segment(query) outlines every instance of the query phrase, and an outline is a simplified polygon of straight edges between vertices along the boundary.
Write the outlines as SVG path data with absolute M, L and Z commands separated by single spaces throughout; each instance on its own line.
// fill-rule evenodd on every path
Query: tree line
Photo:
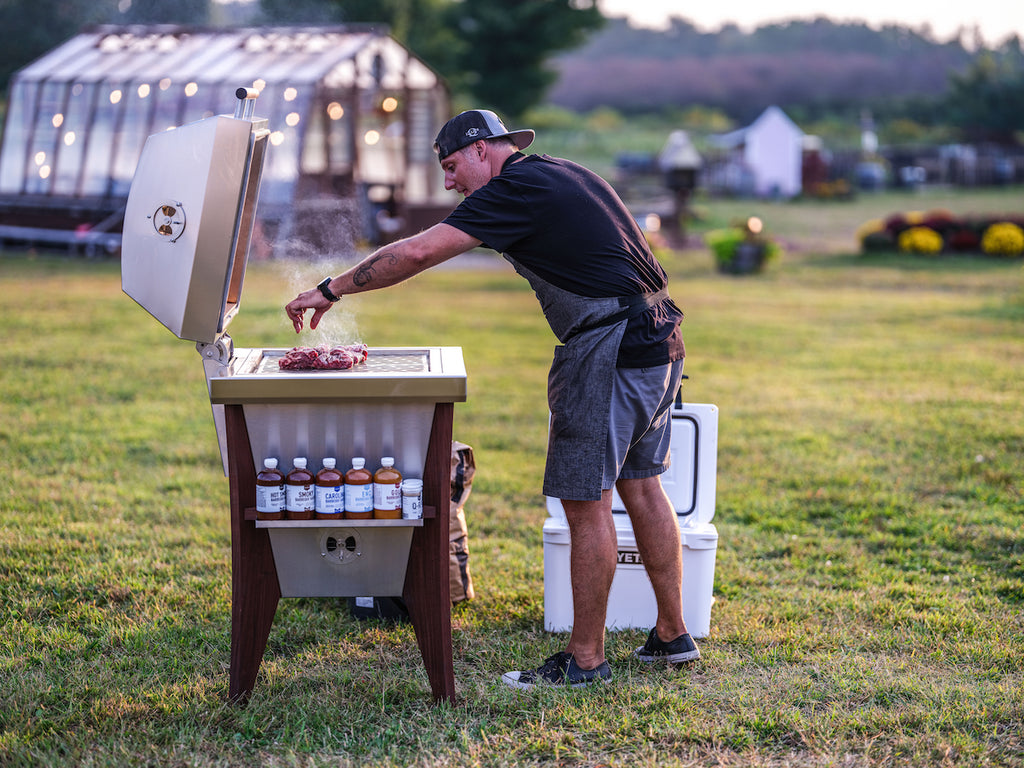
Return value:
M 93 23 L 169 23 L 205 26 L 368 23 L 386 25 L 392 34 L 443 76 L 459 103 L 491 107 L 514 120 L 529 109 L 546 103 L 582 113 L 606 107 L 628 115 L 704 107 L 720 111 L 737 122 L 745 122 L 773 103 L 803 121 L 838 115 L 854 120 L 866 110 L 882 120 L 904 119 L 953 126 L 967 140 L 1012 143 L 1024 134 L 1024 58 L 1019 37 L 1013 36 L 994 47 L 985 46 L 975 30 L 963 29 L 949 40 L 940 41 L 927 29 L 888 25 L 876 30 L 863 23 L 815 19 L 766 24 L 746 33 L 731 23 L 709 33 L 678 17 L 663 31 L 633 28 L 625 19 L 605 19 L 593 0 L 342 0 L 252 0 L 223 3 L 212 0 L 8 0 L 0 5 L 0 83 L 5 87 L 13 72 Z
M 730 24 L 715 32 L 701 32 L 690 22 L 676 18 L 665 32 L 634 28 L 620 18 L 589 37 L 584 45 L 555 59 L 560 77 L 547 95 L 548 103 L 579 112 L 609 107 L 628 115 L 699 106 L 718 110 L 739 123 L 747 122 L 773 103 L 804 123 L 840 115 L 855 124 L 865 112 L 882 121 L 912 120 L 925 125 L 944 125 L 958 130 L 964 140 L 1012 143 L 1024 132 L 1024 58 L 1019 37 L 1011 36 L 995 47 L 985 47 L 975 30 L 962 29 L 948 41 L 937 41 L 927 28 L 917 30 L 892 24 L 876 30 L 861 22 L 836 22 L 823 18 L 767 24 L 747 33 Z
M 582 44 L 588 31 L 599 28 L 605 21 L 593 0 L 444 0 L 261 0 L 228 4 L 206 0 L 7 0 L 0 5 L 0 82 L 5 88 L 12 73 L 91 24 L 174 23 L 192 25 L 330 24 L 367 23 L 386 25 L 391 33 L 442 75 L 455 94 L 466 94 L 472 102 L 496 108 L 513 117 L 541 102 L 558 75 L 548 63 L 554 54 Z

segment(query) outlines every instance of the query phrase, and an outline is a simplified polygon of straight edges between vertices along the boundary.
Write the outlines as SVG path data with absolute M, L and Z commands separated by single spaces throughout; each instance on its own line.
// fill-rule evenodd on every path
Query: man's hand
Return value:
M 333 305 L 316 287 L 303 292 L 286 305 L 285 310 L 287 315 L 291 320 L 297 334 L 302 331 L 304 324 L 304 314 L 307 309 L 314 309 L 310 322 L 310 329 L 316 329 L 322 317 Z
M 481 245 L 480 241 L 443 222 L 418 234 L 384 246 L 367 256 L 358 264 L 332 279 L 332 293 L 341 296 L 392 286 L 469 249 Z M 311 329 L 316 329 L 322 317 L 333 305 L 316 287 L 299 294 L 284 308 L 297 333 L 303 329 L 305 310 L 314 309 L 309 323 Z

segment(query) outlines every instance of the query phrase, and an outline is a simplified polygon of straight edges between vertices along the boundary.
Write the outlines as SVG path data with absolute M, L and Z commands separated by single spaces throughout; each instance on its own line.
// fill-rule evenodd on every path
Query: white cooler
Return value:
M 682 542 L 684 619 L 691 635 L 699 639 L 709 634 L 718 533 L 712 522 L 715 509 L 717 457 L 718 409 L 716 405 L 677 402 L 672 411 L 671 467 L 662 477 L 663 485 L 677 512 Z M 609 630 L 650 629 L 656 621 L 657 611 L 654 593 L 638 552 L 631 523 L 619 495 L 614 493 L 613 510 L 618 541 L 618 562 L 609 598 L 606 626 Z M 570 535 L 561 501 L 547 497 L 548 517 L 543 527 L 545 601 L 545 630 L 552 632 L 568 631 L 572 628 L 573 608 L 570 579 Z

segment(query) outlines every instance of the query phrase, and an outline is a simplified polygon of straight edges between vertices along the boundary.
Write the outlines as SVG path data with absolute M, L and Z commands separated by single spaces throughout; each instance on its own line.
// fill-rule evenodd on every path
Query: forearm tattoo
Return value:
M 397 254 L 393 252 L 384 252 L 373 257 L 363 264 L 358 266 L 352 278 L 354 286 L 365 287 L 370 285 L 376 273 L 377 267 L 384 262 L 393 265 L 399 263 L 399 258 Z

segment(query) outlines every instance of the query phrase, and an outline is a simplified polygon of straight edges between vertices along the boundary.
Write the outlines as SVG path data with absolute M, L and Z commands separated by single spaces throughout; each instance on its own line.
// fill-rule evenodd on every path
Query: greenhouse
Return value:
M 267 245 L 298 242 L 317 249 L 337 246 L 339 215 L 347 216 L 344 236 L 378 242 L 435 222 L 456 203 L 447 191 L 431 145 L 436 131 L 449 115 L 451 97 L 438 75 L 385 32 L 372 26 L 207 29 L 172 26 L 123 27 L 102 26 L 88 29 L 16 73 L 12 79 L 0 153 L 0 240 L 113 250 L 118 246 L 124 206 L 140 153 L 148 135 L 216 114 L 232 114 L 239 85 L 259 89 L 256 116 L 267 117 L 271 134 L 259 205 L 260 230 Z M 319 221 L 330 234 L 314 231 Z

